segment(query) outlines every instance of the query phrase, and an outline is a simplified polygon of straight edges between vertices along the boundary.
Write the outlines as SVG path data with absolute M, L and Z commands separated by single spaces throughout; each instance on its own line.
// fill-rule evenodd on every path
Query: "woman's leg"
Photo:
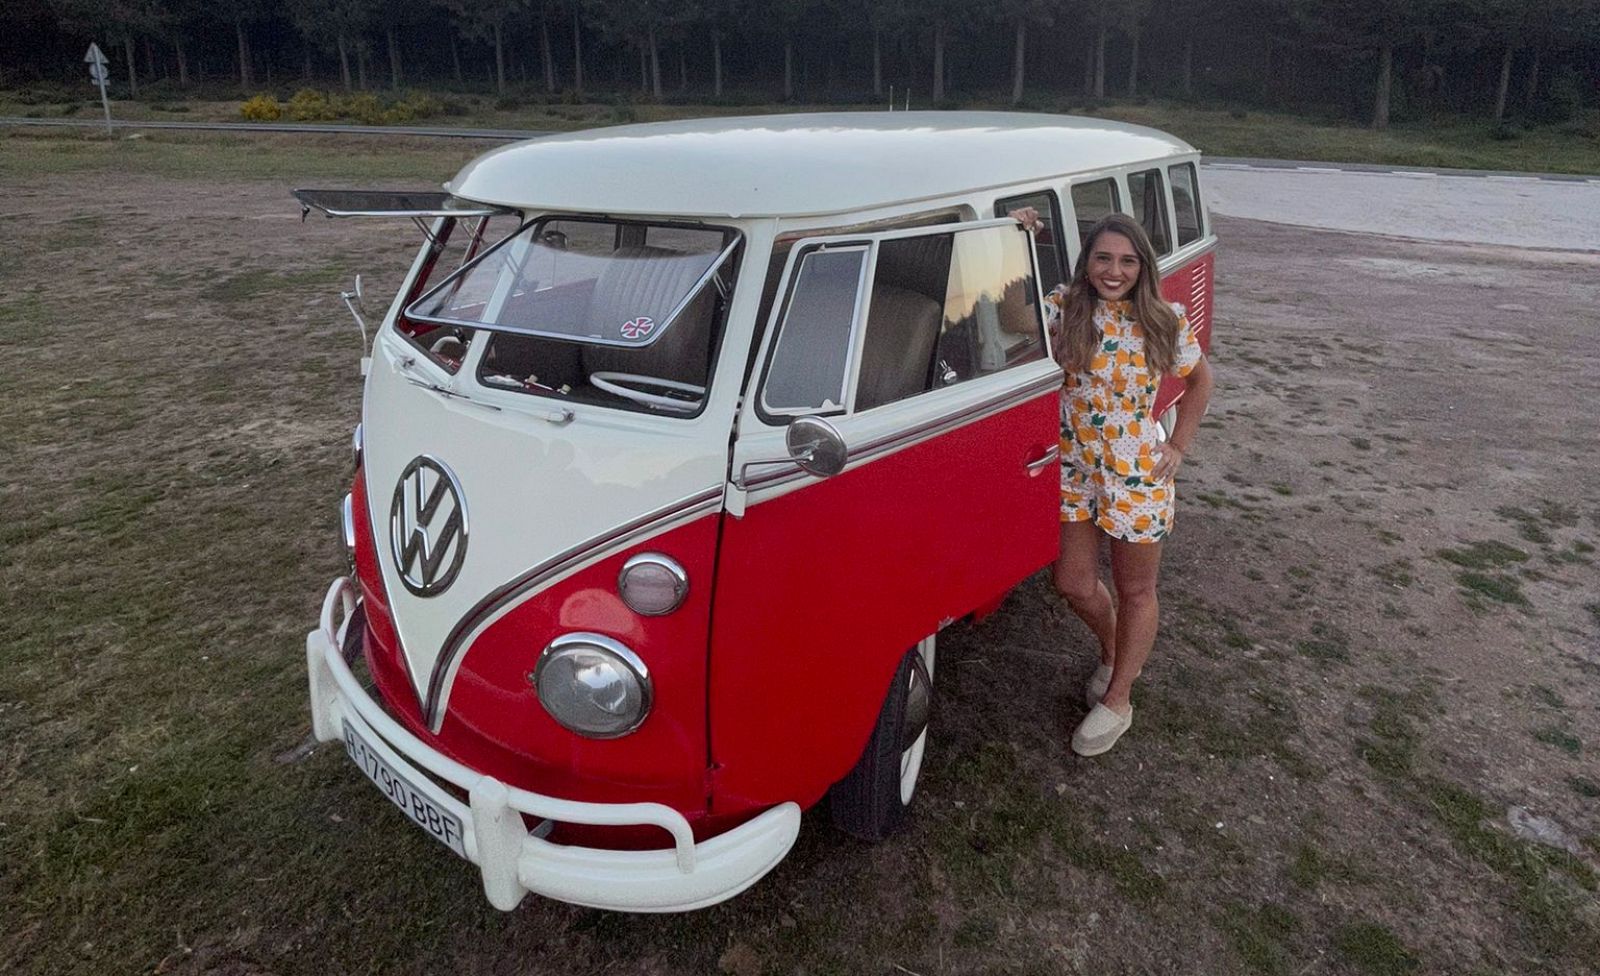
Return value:
M 1117 612 L 1110 595 L 1099 574 L 1099 548 L 1103 532 L 1090 520 L 1061 523 L 1060 554 L 1054 568 L 1054 585 L 1080 619 L 1092 630 L 1100 642 L 1102 664 L 1113 666 L 1117 645 Z
M 1129 708 L 1131 687 L 1151 652 L 1157 632 L 1159 611 L 1156 589 L 1163 543 L 1130 543 L 1113 539 L 1111 543 L 1112 574 L 1117 596 L 1118 625 L 1115 631 L 1115 662 L 1111 683 L 1102 700 L 1107 707 L 1124 714 Z

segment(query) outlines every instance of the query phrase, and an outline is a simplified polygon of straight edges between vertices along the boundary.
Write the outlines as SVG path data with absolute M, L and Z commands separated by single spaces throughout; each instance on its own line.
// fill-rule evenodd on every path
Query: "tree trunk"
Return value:
M 1109 29 L 1102 24 L 1097 33 L 1094 62 L 1094 97 L 1102 100 L 1105 96 L 1105 58 L 1107 39 Z
M 584 86 L 583 77 L 583 66 L 580 11 L 575 3 L 573 13 L 574 80 L 574 90 L 577 95 L 582 95 Z
M 174 40 L 175 52 L 177 63 L 180 87 L 187 88 L 189 84 L 189 78 L 187 57 L 183 39 L 179 37 Z
M 397 40 L 396 31 L 392 24 L 386 27 L 386 35 L 391 71 L 391 88 L 397 90 L 401 87 L 402 79 L 400 47 Z
M 352 89 L 352 82 L 349 58 L 349 53 L 347 39 L 342 31 L 337 36 L 336 42 L 340 60 L 341 76 L 344 89 L 348 94 Z
M 458 39 L 453 28 L 449 34 L 450 48 L 454 77 L 458 84 L 463 82 L 463 76 L 462 67 L 459 55 Z M 346 85 L 348 89 L 348 71 L 346 67 Z
M 783 97 L 785 101 L 791 101 L 794 96 L 793 71 L 793 42 L 786 37 L 784 49 L 784 74 Z
M 363 40 L 357 40 L 356 45 L 357 77 L 357 85 L 360 90 L 364 91 L 368 90 L 368 64 L 370 51 L 367 42 Z
M 242 21 L 235 20 L 240 80 L 243 87 L 250 88 L 254 83 L 248 39 Z
M 493 39 L 495 51 L 497 94 L 504 95 L 506 90 L 503 34 L 501 25 L 497 22 L 493 27 Z
M 1273 38 L 1265 38 L 1263 45 L 1264 51 L 1264 68 L 1262 78 L 1263 85 L 1262 94 L 1263 99 L 1270 99 L 1272 87 L 1272 79 L 1274 63 L 1273 55 L 1274 51 Z
M 1024 88 L 1025 64 L 1026 20 L 1019 18 L 1016 24 L 1014 50 L 1013 81 L 1011 104 L 1016 105 L 1021 101 Z
M 935 23 L 934 34 L 933 87 L 932 99 L 936 107 L 945 98 L 944 59 L 945 27 L 942 21 Z
M 555 73 L 552 47 L 549 28 L 548 15 L 545 8 L 541 7 L 540 14 L 540 34 L 541 56 L 543 64 L 546 92 L 553 94 L 556 90 Z
M 1379 57 L 1379 70 L 1373 115 L 1372 128 L 1379 130 L 1386 129 L 1389 125 L 1392 76 L 1393 45 L 1391 40 L 1385 38 L 1381 45 Z
M 1542 55 L 1541 51 L 1536 49 L 1530 66 L 1525 95 L 1525 109 L 1531 112 L 1536 103 Z
M 679 86 L 679 91 L 683 92 L 687 90 L 688 86 L 687 67 L 686 60 L 685 45 L 679 43 L 678 48 Z
M 1088 42 L 1085 55 L 1085 63 L 1083 94 L 1088 97 L 1093 95 L 1094 66 L 1095 62 L 1095 39 L 1091 36 Z
M 1495 104 L 1494 117 L 1497 122 L 1503 120 L 1505 112 L 1510 73 L 1515 49 L 1507 44 L 1503 57 Z
M 722 53 L 719 31 L 713 31 L 712 37 L 713 45 L 714 91 L 714 97 L 721 99 L 723 92 L 722 63 Z
M 149 36 L 144 37 L 144 50 L 146 62 L 146 67 L 150 77 L 154 78 L 156 72 L 157 60 L 155 56 L 153 44 Z M 166 72 L 163 64 L 163 74 Z
M 1142 29 L 1137 23 L 1133 27 L 1131 34 L 1131 41 L 1130 60 L 1127 87 L 1127 95 L 1131 98 L 1136 97 L 1138 89 L 1139 59 Z
M 1182 89 L 1185 98 L 1193 98 L 1193 37 L 1185 35 L 1182 68 Z
M 131 34 L 124 37 L 124 49 L 127 66 L 130 98 L 138 98 L 138 93 L 135 58 L 133 38 Z
M 309 86 L 313 76 L 313 70 L 311 46 L 308 42 L 303 44 L 302 77 L 303 82 Z
M 881 98 L 883 94 L 882 73 L 881 31 L 874 30 L 873 39 L 873 93 L 876 98 Z
M 652 97 L 658 101 L 662 99 L 662 93 L 659 45 L 655 29 L 652 27 L 649 32 L 649 44 L 651 83 Z

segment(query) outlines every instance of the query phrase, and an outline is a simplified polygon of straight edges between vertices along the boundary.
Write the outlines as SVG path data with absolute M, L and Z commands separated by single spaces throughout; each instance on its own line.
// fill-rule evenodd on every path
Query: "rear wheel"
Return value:
M 867 840 L 880 840 L 894 833 L 904 822 L 915 793 L 926 748 L 932 700 L 932 677 L 935 653 L 935 636 L 930 636 L 906 653 L 899 664 L 864 752 L 851 772 L 830 789 L 830 807 L 835 826 L 848 833 Z

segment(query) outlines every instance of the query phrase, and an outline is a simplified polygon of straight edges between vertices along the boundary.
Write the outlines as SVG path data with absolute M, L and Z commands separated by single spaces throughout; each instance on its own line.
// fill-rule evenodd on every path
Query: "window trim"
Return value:
M 1193 158 L 1167 163 L 1165 167 L 1168 173 L 1166 180 L 1173 226 L 1174 253 L 1188 249 L 1204 241 L 1210 234 L 1208 215 L 1203 205 L 1198 163 Z M 1170 174 L 1171 169 L 1189 167 L 1192 186 L 1193 203 L 1195 209 L 1198 233 L 1195 239 L 1186 243 L 1179 243 L 1174 190 L 1174 184 Z
M 805 238 L 793 243 L 783 277 L 782 300 L 774 303 L 768 327 L 773 338 L 764 360 L 758 385 L 757 412 L 763 421 L 775 426 L 781 417 L 783 424 L 800 416 L 836 416 L 849 413 L 853 397 L 853 377 L 869 290 L 867 285 L 875 268 L 876 249 L 872 241 L 853 238 Z M 806 407 L 773 408 L 767 401 L 767 381 L 783 336 L 783 329 L 805 261 L 814 253 L 856 251 L 864 252 L 857 278 L 839 407 L 832 410 Z
M 1162 189 L 1159 200 L 1163 213 L 1161 214 L 1169 246 L 1165 252 L 1156 251 L 1158 265 L 1174 256 L 1180 249 L 1176 244 L 1176 235 L 1171 205 L 1169 181 L 1166 177 L 1164 169 L 1166 164 L 1158 160 L 1152 164 L 1148 163 L 1137 164 L 1140 168 L 1128 168 L 1123 175 L 1123 181 L 1126 188 L 1128 179 L 1133 175 L 1155 172 L 1161 181 Z M 1133 195 L 1131 187 L 1127 187 L 1127 206 L 1122 212 L 1143 226 L 1142 222 L 1133 212 Z M 1152 248 L 1157 243 L 1152 241 Z
M 870 318 L 871 284 L 875 280 L 879 245 L 885 241 L 1006 227 L 1022 232 L 1015 219 L 1004 217 L 891 230 L 872 234 L 806 238 L 793 242 L 781 286 L 782 302 L 775 302 L 767 324 L 768 347 L 763 351 L 755 405 L 757 417 L 770 427 L 782 427 L 798 416 L 825 416 L 846 418 L 861 415 L 855 408 L 861 352 L 865 336 L 865 324 Z M 841 410 L 824 412 L 815 410 L 771 411 L 766 406 L 766 385 L 795 282 L 798 256 L 824 247 L 841 248 L 847 246 L 865 246 L 869 251 L 864 274 L 858 284 L 857 301 L 851 325 L 850 348 L 847 358 L 847 399 Z M 1037 254 L 1030 241 L 1025 248 L 1035 284 L 1035 321 L 1043 354 L 1040 359 L 1021 362 L 971 380 L 977 382 L 999 376 L 1038 361 L 1049 360 L 1053 353 L 1043 315 L 1043 294 L 1039 286 Z M 877 406 L 861 413 L 873 413 L 933 394 L 959 389 L 968 384 L 957 384 Z

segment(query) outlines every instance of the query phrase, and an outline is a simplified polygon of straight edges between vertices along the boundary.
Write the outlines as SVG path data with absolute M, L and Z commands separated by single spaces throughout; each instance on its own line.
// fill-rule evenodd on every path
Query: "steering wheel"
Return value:
M 589 382 L 597 388 L 640 404 L 659 409 L 685 413 L 691 413 L 698 410 L 706 393 L 706 387 L 644 375 L 610 371 L 596 371 L 589 374 Z M 632 386 L 645 386 L 694 395 L 692 400 L 646 392 Z

